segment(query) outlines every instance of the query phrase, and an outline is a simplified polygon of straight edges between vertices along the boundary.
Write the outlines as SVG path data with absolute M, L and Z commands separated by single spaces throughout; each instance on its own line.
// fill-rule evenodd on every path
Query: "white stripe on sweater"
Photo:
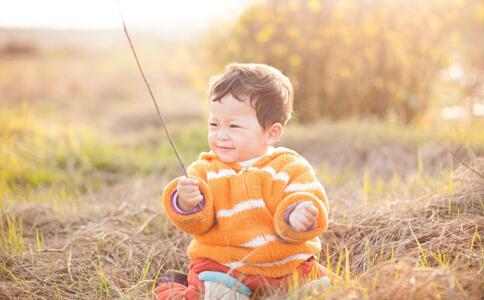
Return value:
M 223 217 L 231 217 L 231 216 L 241 212 L 247 210 L 255 208 L 264 208 L 265 206 L 265 202 L 261 199 L 256 199 L 254 200 L 249 200 L 239 203 L 233 207 L 229 209 L 221 209 L 216 211 L 216 216 L 220 218 Z
M 263 246 L 268 243 L 276 240 L 276 236 L 274 235 L 260 235 L 248 242 L 240 245 L 240 246 L 250 248 L 257 248 Z
M 274 169 L 271 167 L 265 167 L 260 170 L 265 171 L 271 174 L 275 181 L 276 180 L 281 180 L 287 183 L 289 179 L 289 177 L 287 173 L 283 172 L 276 173 Z
M 293 183 L 287 186 L 285 190 L 285 192 L 295 192 L 308 190 L 313 189 L 320 189 L 321 187 L 321 185 L 317 182 L 314 182 L 310 183 Z
M 312 247 L 319 248 L 321 248 L 321 242 L 318 237 L 318 239 L 316 240 L 312 240 L 306 241 L 306 244 Z
M 232 169 L 222 169 L 217 172 L 213 172 L 213 171 L 207 173 L 207 179 L 210 180 L 233 176 L 239 176 L 243 174 L 242 170 L 239 174 Z M 246 169 L 249 171 L 257 171 L 257 170 L 269 173 L 273 178 L 275 180 L 281 180 L 287 183 L 289 179 L 289 177 L 286 172 L 282 172 L 276 173 L 274 169 L 271 167 L 265 167 L 261 169 L 253 168 Z
M 232 176 L 235 175 L 239 175 L 232 169 L 223 169 L 216 172 L 212 172 L 212 171 L 207 173 L 207 179 L 215 179 Z
M 238 261 L 224 264 L 225 265 L 230 268 L 238 268 L 245 265 L 253 267 L 268 267 L 279 266 L 290 262 L 296 260 L 306 260 L 313 256 L 313 254 L 301 253 L 297 253 L 299 254 L 292 255 L 281 260 L 272 262 L 260 263 L 254 263 Z

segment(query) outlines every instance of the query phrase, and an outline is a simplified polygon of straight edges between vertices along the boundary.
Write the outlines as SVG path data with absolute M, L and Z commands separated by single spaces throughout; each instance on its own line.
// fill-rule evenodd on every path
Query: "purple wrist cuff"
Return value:
M 194 208 L 190 210 L 186 211 L 182 209 L 179 207 L 177 202 L 178 198 L 178 194 L 176 190 L 172 193 L 170 201 L 172 209 L 177 213 L 183 215 L 190 215 L 198 212 L 202 210 L 205 205 L 205 198 L 203 198 L 201 202 Z
M 300 202 L 293 204 L 287 208 L 287 209 L 284 214 L 284 221 L 289 225 L 290 225 L 289 221 L 289 217 L 291 213 L 295 210 L 296 206 L 300 204 Z

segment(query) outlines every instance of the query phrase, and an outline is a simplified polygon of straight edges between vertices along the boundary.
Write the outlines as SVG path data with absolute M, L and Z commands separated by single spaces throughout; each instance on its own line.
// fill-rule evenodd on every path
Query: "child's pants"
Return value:
M 176 282 L 170 283 L 164 283 L 157 287 L 155 291 L 156 300 L 173 299 L 181 299 L 194 300 L 203 299 L 204 291 L 204 283 L 198 279 L 198 274 L 204 271 L 214 271 L 226 273 L 231 269 L 214 261 L 209 259 L 199 259 L 194 261 L 189 265 L 188 280 L 188 287 Z M 287 285 L 294 281 L 292 274 L 277 278 L 273 278 L 256 275 L 247 275 L 234 270 L 229 274 L 248 286 L 254 293 L 252 298 L 256 298 L 258 295 L 262 295 L 272 288 L 284 287 L 287 292 Z M 299 285 L 309 279 L 318 279 L 327 275 L 327 270 L 313 258 L 311 258 L 300 265 L 297 270 L 298 274 Z

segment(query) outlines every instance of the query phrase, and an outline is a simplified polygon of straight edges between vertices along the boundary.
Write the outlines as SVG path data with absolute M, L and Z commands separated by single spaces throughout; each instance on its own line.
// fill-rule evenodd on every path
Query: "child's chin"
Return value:
M 218 156 L 221 161 L 225 163 L 233 163 L 237 161 L 235 158 L 222 154 L 219 154 Z
M 236 162 L 236 160 L 234 159 L 230 159 L 222 157 L 219 157 L 221 161 L 228 164 Z

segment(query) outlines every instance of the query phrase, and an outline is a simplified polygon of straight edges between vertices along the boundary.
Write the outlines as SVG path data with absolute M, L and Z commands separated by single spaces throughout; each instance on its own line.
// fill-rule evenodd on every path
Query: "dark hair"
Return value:
M 247 64 L 233 63 L 226 66 L 224 73 L 213 76 L 210 81 L 209 88 L 209 101 L 219 101 L 230 92 L 234 98 L 240 101 L 244 101 L 248 100 L 250 105 L 255 109 L 258 121 L 262 128 L 266 129 L 275 123 L 286 125 L 291 116 L 293 109 L 293 100 L 294 98 L 292 85 L 289 79 L 274 67 L 268 65 L 251 63 Z

